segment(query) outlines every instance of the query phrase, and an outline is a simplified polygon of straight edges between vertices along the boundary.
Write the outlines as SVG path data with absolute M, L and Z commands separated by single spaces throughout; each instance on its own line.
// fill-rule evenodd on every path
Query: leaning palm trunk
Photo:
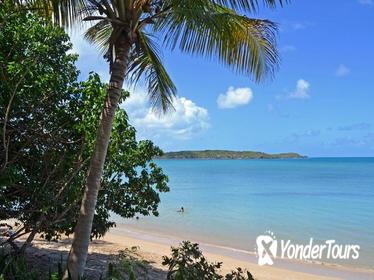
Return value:
M 95 210 L 102 175 L 114 118 L 120 98 L 126 70 L 130 44 L 124 40 L 116 48 L 116 57 L 111 70 L 111 76 L 109 86 L 107 90 L 107 95 L 101 116 L 100 124 L 97 132 L 95 148 L 91 160 L 86 184 L 82 201 L 78 220 L 74 232 L 74 237 L 68 260 L 68 272 L 73 280 L 77 279 L 83 275 L 87 256 L 90 237 Z

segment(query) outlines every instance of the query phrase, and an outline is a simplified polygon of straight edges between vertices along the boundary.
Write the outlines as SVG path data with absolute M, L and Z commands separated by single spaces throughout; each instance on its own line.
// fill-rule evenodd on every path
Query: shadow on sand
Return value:
M 109 263 L 113 264 L 122 271 L 123 279 L 128 279 L 124 264 L 130 264 L 136 276 L 136 280 L 157 280 L 166 279 L 166 271 L 156 266 L 154 261 L 143 258 L 139 252 L 137 247 L 127 248 L 120 251 L 112 242 L 96 240 L 91 243 L 89 253 L 87 260 L 85 273 L 86 279 L 100 279 L 106 275 Z M 65 268 L 66 263 L 71 242 L 67 240 L 56 242 L 49 242 L 36 240 L 33 245 L 26 250 L 26 257 L 27 263 L 34 269 L 38 271 L 42 274 L 47 275 L 51 272 L 58 272 L 59 266 Z

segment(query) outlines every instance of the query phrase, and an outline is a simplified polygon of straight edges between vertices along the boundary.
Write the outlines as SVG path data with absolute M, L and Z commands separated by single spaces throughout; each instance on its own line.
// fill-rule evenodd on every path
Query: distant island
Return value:
M 286 153 L 270 154 L 262 152 L 250 151 L 241 151 L 219 150 L 203 150 L 199 151 L 183 151 L 171 152 L 167 152 L 162 156 L 158 158 L 163 159 L 295 159 L 308 158 L 305 156 L 303 156 L 297 153 L 289 152 L 291 153 Z

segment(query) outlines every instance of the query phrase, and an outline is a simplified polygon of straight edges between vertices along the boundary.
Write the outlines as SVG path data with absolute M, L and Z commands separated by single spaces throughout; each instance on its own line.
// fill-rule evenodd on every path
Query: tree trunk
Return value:
M 68 261 L 68 270 L 65 276 L 69 273 L 73 280 L 79 279 L 83 275 L 87 257 L 90 238 L 98 193 L 100 186 L 104 165 L 112 129 L 113 121 L 118 105 L 126 72 L 128 56 L 130 45 L 128 41 L 124 39 L 120 42 L 116 48 L 116 57 L 111 69 L 111 77 L 104 106 L 101 115 L 101 119 L 97 134 L 95 147 L 90 164 L 85 188 L 81 204 L 80 213 L 74 232 L 74 239 L 70 251 Z
M 31 243 L 33 240 L 37 232 L 37 227 L 33 228 L 33 229 L 29 235 L 27 239 L 19 250 L 18 253 L 18 254 L 23 255 L 28 247 L 32 244 Z

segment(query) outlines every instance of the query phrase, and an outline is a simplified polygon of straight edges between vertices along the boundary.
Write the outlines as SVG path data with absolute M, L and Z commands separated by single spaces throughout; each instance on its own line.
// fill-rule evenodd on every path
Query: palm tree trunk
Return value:
M 68 260 L 68 271 L 72 279 L 75 280 L 83 275 L 87 256 L 94 214 L 104 166 L 106 156 L 110 138 L 114 118 L 118 105 L 126 72 L 128 56 L 130 45 L 128 41 L 124 40 L 116 46 L 116 57 L 111 69 L 111 76 L 109 86 L 107 90 L 107 95 L 101 115 L 101 119 L 97 134 L 95 148 L 91 160 L 84 192 L 81 204 L 80 213 L 74 232 L 74 237 Z

